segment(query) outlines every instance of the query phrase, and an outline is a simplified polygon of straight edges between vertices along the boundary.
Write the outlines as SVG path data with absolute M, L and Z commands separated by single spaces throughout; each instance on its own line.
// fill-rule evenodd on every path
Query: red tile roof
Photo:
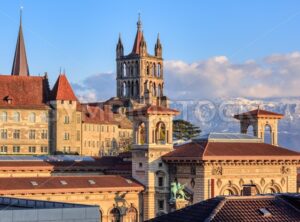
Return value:
M 114 175 L 102 175 L 100 176 L 63 176 L 41 177 L 0 178 L 0 195 L 10 194 L 33 193 L 51 193 L 74 192 L 93 192 L 116 191 L 143 191 L 143 186 L 133 180 L 124 178 L 120 176 Z M 63 185 L 61 181 L 65 181 Z
M 284 117 L 284 115 L 277 113 L 264 110 L 260 109 L 255 109 L 257 110 L 254 110 L 240 114 L 234 115 L 234 118 L 239 119 L 255 117 L 259 118 L 262 117 L 269 117 L 276 118 L 280 119 Z
M 178 115 L 179 113 L 180 112 L 174 109 L 171 109 L 166 107 L 153 105 L 145 105 L 147 106 L 130 111 L 128 111 L 128 114 L 133 115 L 138 115 L 155 114 L 159 114 L 174 115 Z
M 0 107 L 11 108 L 41 108 L 43 109 L 48 108 L 47 101 L 48 103 L 50 93 L 48 80 L 47 77 L 31 76 L 16 76 L 0 75 Z M 11 99 L 11 103 L 8 102 L 8 99 Z
M 192 222 L 205 221 L 222 222 L 227 221 L 234 222 L 238 222 L 242 221 L 247 222 L 257 221 L 270 222 L 279 222 L 286 221 L 293 222 L 300 221 L 300 211 L 286 201 L 285 195 L 278 195 L 276 196 L 265 196 L 233 197 L 219 197 L 210 199 L 187 207 L 179 210 L 153 219 L 148 221 L 155 222 L 184 222 L 188 221 Z M 270 214 L 270 216 L 265 216 L 259 209 L 266 209 Z
M 166 161 L 188 161 L 223 160 L 285 160 L 283 159 L 291 160 L 295 160 L 300 161 L 300 153 L 280 147 L 264 143 L 238 142 L 191 142 L 186 144 L 175 147 L 175 150 L 171 152 L 164 155 L 163 158 Z
M 54 100 L 68 100 L 77 101 L 77 99 L 70 84 L 69 83 L 65 74 L 60 74 L 52 90 L 51 95 L 51 99 Z

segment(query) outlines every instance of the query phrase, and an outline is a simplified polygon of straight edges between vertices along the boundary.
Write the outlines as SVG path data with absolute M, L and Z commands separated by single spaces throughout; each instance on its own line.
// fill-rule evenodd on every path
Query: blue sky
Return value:
M 163 53 L 165 61 L 179 61 L 189 64 L 205 61 L 217 56 L 224 56 L 233 64 L 243 64 L 248 60 L 263 60 L 274 54 L 285 55 L 292 52 L 300 51 L 300 2 L 295 0 L 269 1 L 254 0 L 248 1 L 221 1 L 213 0 L 207 1 L 191 0 L 187 1 L 161 0 L 142 1 L 128 0 L 124 1 L 68 0 L 53 0 L 43 1 L 30 0 L 14 1 L 0 1 L 0 26 L 2 31 L 0 37 L 0 73 L 10 74 L 19 23 L 19 8 L 23 5 L 23 25 L 30 70 L 33 76 L 48 71 L 52 85 L 55 80 L 61 67 L 65 68 L 69 79 L 74 83 L 79 83 L 92 76 L 102 73 L 115 72 L 115 48 L 119 32 L 121 32 L 126 53 L 131 50 L 136 30 L 137 12 L 141 13 L 144 31 L 148 45 L 148 50 L 152 53 L 157 34 L 159 31 L 163 45 Z M 265 67 L 264 63 L 259 65 Z

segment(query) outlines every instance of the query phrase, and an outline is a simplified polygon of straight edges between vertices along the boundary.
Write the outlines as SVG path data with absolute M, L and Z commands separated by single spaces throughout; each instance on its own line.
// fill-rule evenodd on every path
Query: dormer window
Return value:
M 8 96 L 7 96 L 5 97 L 4 98 L 4 102 L 5 100 L 8 104 L 12 104 L 12 97 Z

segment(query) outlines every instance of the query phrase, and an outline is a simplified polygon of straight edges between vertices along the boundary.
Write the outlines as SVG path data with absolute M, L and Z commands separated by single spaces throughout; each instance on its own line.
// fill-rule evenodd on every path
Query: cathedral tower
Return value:
M 158 35 L 154 51 L 154 56 L 149 54 L 147 50 L 147 44 L 143 32 L 140 16 L 137 23 L 137 31 L 132 51 L 129 55 L 124 55 L 124 50 L 122 41 L 120 36 L 116 47 L 117 81 L 117 97 L 121 98 L 130 99 L 143 104 L 149 103 L 154 103 L 166 101 L 166 97 L 164 97 L 163 91 L 164 87 L 163 70 L 162 46 Z

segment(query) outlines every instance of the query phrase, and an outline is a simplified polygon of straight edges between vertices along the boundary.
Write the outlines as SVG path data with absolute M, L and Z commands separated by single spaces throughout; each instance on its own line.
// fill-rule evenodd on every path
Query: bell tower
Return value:
M 266 142 L 265 133 L 267 127 L 270 131 L 270 135 L 271 139 L 270 144 L 278 146 L 278 120 L 282 119 L 284 116 L 281 114 L 276 113 L 264 110 L 263 110 L 258 107 L 258 109 L 254 110 L 244 113 L 235 115 L 234 118 L 239 120 L 240 121 L 241 133 L 243 134 L 247 134 L 249 127 L 252 126 L 253 130 L 253 135 L 263 140 L 263 142 Z
M 116 55 L 117 91 L 117 97 L 124 99 L 131 99 L 142 104 L 147 104 L 146 97 L 150 97 L 153 102 L 159 101 L 161 105 L 167 103 L 163 93 L 164 89 L 163 66 L 162 49 L 162 45 L 158 36 L 154 49 L 154 55 L 149 55 L 147 48 L 147 43 L 142 28 L 142 24 L 140 16 L 139 16 L 137 24 L 137 31 L 132 51 L 128 55 L 124 55 L 124 51 L 123 44 L 120 37 L 119 38 L 116 49 Z
M 128 116 L 133 120 L 133 130 L 134 134 L 133 136 L 134 144 L 132 150 L 132 177 L 145 186 L 145 190 L 143 194 L 143 219 L 146 220 L 153 218 L 160 214 L 168 212 L 169 188 L 169 178 L 167 165 L 162 161 L 161 157 L 165 154 L 173 150 L 173 143 L 172 139 L 173 127 L 173 117 L 179 113 L 178 111 L 164 107 L 152 105 L 147 105 L 142 108 L 131 111 L 128 112 Z

